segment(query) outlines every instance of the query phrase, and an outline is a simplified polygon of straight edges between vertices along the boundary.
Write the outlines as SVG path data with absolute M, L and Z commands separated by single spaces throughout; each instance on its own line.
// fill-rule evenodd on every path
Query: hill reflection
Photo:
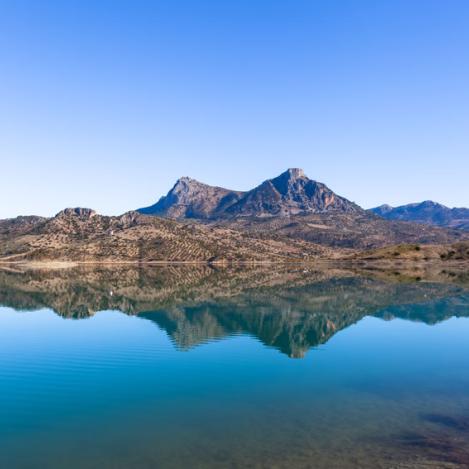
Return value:
M 21 311 L 27 311 L 48 308 L 64 318 L 80 319 L 89 317 L 102 310 L 118 310 L 126 314 L 139 316 L 153 322 L 166 331 L 178 349 L 188 349 L 202 343 L 236 334 L 251 334 L 268 346 L 274 347 L 291 357 L 302 357 L 311 348 L 328 341 L 334 334 L 367 316 L 374 316 L 386 319 L 399 318 L 433 324 L 443 321 L 453 316 L 469 316 L 469 304 L 468 277 L 466 273 L 441 271 L 412 272 L 364 271 L 333 268 L 313 270 L 301 267 L 275 268 L 216 269 L 208 267 L 163 267 L 141 268 L 116 266 L 59 270 L 0 270 L 0 304 Z

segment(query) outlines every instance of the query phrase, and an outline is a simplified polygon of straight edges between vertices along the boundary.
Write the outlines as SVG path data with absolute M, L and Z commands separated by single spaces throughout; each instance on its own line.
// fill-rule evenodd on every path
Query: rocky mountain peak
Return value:
M 310 213 L 337 212 L 359 212 L 363 210 L 355 204 L 336 194 L 324 184 L 310 179 L 305 174 L 301 168 L 291 168 L 274 178 L 266 181 L 246 194 L 239 202 L 228 208 L 228 212 L 236 216 L 262 217 L 287 216 Z
M 373 209 L 374 213 L 381 215 L 385 214 L 393 210 L 394 207 L 388 204 L 383 204 Z
M 173 187 L 173 189 L 180 187 L 191 186 L 203 185 L 204 184 L 192 178 L 185 176 L 182 177 L 178 179 Z
M 203 219 L 212 218 L 214 215 L 222 212 L 226 206 L 239 199 L 243 192 L 234 191 L 220 187 L 207 185 L 189 177 L 181 177 L 175 184 L 169 192 L 164 196 L 160 198 L 156 204 L 137 210 L 141 213 L 172 218 L 196 218 Z
M 306 177 L 303 169 L 299 168 L 289 168 L 289 169 L 280 175 L 280 177 L 285 175 L 286 176 L 291 179 L 305 178 Z
M 420 205 L 423 208 L 435 208 L 444 207 L 444 206 L 438 203 L 431 200 L 426 200 L 416 205 Z

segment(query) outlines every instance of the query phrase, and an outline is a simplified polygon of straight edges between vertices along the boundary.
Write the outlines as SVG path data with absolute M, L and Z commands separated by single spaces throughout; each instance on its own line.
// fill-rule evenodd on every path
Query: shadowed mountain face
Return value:
M 437 226 L 469 230 L 469 208 L 450 208 L 432 201 L 424 201 L 424 202 L 405 205 L 397 207 L 392 207 L 388 205 L 384 205 L 371 209 L 372 212 L 386 219 L 391 220 L 409 221 Z
M 277 270 L 261 269 L 216 270 L 211 268 L 129 268 L 110 269 L 102 267 L 98 269 L 83 268 L 57 271 L 0 271 L 0 304 L 20 310 L 32 310 L 46 307 L 67 318 L 86 318 L 101 310 L 119 310 L 126 314 L 137 315 L 153 322 L 166 331 L 178 348 L 185 349 L 213 340 L 236 334 L 248 334 L 259 338 L 265 345 L 274 347 L 291 357 L 302 357 L 310 348 L 326 342 L 336 333 L 367 316 L 372 315 L 385 319 L 397 317 L 433 324 L 453 316 L 469 316 L 469 279 L 466 272 L 361 272 L 332 269 L 311 271 L 302 268 Z
M 173 218 L 188 218 L 213 219 L 237 216 L 252 216 L 256 217 L 275 216 L 287 216 L 302 213 L 319 213 L 332 211 L 345 212 L 362 212 L 361 208 L 344 198 L 337 195 L 323 184 L 309 179 L 301 169 L 294 168 L 286 171 L 274 179 L 268 180 L 250 191 L 242 192 L 207 185 L 189 178 L 181 178 L 170 191 L 155 204 L 138 210 L 142 213 Z

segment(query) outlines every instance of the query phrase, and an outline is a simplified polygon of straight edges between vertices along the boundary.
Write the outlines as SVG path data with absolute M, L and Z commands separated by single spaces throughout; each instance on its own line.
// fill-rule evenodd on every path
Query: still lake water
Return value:
M 462 272 L 362 272 L 333 269 L 258 269 L 220 270 L 208 268 L 156 268 L 128 268 L 39 271 L 0 270 L 0 467 L 7 468 L 358 468 L 469 468 L 469 274 Z

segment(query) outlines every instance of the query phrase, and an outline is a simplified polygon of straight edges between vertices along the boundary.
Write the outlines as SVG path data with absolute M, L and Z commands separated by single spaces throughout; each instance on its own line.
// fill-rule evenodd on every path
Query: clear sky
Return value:
M 430 199 L 452 206 L 469 206 L 469 2 L 465 0 L 369 0 L 236 0 L 94 1 L 0 0 L 0 218 L 26 214 L 52 215 L 67 206 L 87 206 L 106 214 L 117 214 L 155 202 L 181 176 L 190 176 L 202 181 L 235 189 L 248 189 L 290 167 L 302 167 L 309 177 L 326 183 L 332 189 L 366 208 L 387 202 L 393 205 Z

